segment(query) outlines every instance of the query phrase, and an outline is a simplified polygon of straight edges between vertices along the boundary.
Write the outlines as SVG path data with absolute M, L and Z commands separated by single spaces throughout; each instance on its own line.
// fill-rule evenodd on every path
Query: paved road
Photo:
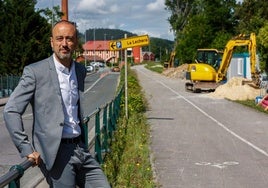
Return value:
M 107 72 L 107 70 L 103 70 L 93 75 L 88 76 L 86 79 L 84 96 L 85 100 L 84 107 L 85 116 L 87 116 L 98 107 L 102 106 L 111 101 L 114 97 L 116 93 L 115 93 L 119 79 L 119 73 Z M 12 165 L 18 164 L 25 160 L 20 158 L 17 151 L 10 138 L 4 124 L 2 115 L 0 117 L 0 148 L 1 146 L 0 155 L 0 176 L 7 172 Z M 37 187 L 35 186 L 39 181 L 43 182 L 37 188 L 45 188 L 49 186 L 43 181 L 43 176 L 38 168 L 31 168 L 25 172 L 25 174 L 21 180 L 21 187 L 24 188 Z M 29 107 L 24 114 L 23 118 L 26 130 L 26 132 L 30 132 L 30 128 L 32 123 L 32 116 L 30 109 Z M 2 114 L 3 110 L 4 106 L 0 106 L 0 113 Z M 4 99 L 0 101 L 0 102 L 5 103 Z
M 224 99 L 214 99 L 209 97 L 205 94 L 198 94 L 185 92 L 184 87 L 184 81 L 179 79 L 168 78 L 148 70 L 141 66 L 135 66 L 133 67 L 137 72 L 140 83 L 144 90 L 149 103 L 149 108 L 147 115 L 149 121 L 151 125 L 151 155 L 156 178 L 160 186 L 164 188 L 268 188 L 268 118 L 267 114 L 261 113 L 252 109 Z

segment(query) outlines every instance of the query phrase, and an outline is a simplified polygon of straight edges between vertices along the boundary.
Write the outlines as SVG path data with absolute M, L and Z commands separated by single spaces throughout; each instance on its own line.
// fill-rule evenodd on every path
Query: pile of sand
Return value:
M 164 75 L 170 78 L 179 78 L 184 79 L 185 77 L 185 73 L 188 67 L 188 64 L 185 64 L 181 65 L 175 68 L 170 68 L 166 69 L 161 73 Z
M 215 92 L 209 93 L 208 95 L 215 98 L 226 98 L 232 100 L 253 100 L 258 96 L 260 95 L 260 89 L 257 89 L 252 87 L 247 84 L 243 85 L 242 83 L 244 80 L 247 81 L 247 79 L 239 77 L 232 77 L 226 84 L 220 85 L 220 86 L 216 88 Z

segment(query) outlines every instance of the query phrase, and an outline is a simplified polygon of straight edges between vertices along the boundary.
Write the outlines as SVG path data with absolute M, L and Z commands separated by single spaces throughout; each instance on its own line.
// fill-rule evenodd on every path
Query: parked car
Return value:
M 94 67 L 90 65 L 86 66 L 87 73 L 88 72 L 93 72 L 94 71 Z
M 120 68 L 118 67 L 114 67 L 110 70 L 113 72 L 120 72 Z
M 105 63 L 103 62 L 99 62 L 99 67 L 105 67 Z
M 99 70 L 99 62 L 91 62 L 90 65 L 93 66 L 95 71 Z

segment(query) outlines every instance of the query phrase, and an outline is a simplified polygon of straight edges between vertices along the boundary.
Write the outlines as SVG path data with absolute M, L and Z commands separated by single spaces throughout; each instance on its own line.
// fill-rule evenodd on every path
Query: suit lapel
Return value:
M 53 85 L 53 86 L 56 92 L 60 97 L 61 99 L 61 92 L 59 83 L 58 76 L 57 74 L 55 65 L 53 59 L 53 54 L 49 59 L 50 76 L 50 77 L 52 81 Z
M 74 62 L 75 64 L 75 68 L 77 79 L 78 84 L 78 88 L 80 92 L 82 91 L 83 93 L 84 89 L 84 82 L 83 81 L 84 79 L 82 75 L 82 70 L 81 72 L 79 65 L 78 67 L 76 62 Z

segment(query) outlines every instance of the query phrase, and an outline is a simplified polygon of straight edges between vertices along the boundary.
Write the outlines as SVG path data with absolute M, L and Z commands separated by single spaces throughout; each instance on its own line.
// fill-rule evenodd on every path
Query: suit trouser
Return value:
M 45 176 L 50 187 L 57 188 L 75 188 L 76 186 L 88 188 L 110 188 L 108 181 L 101 168 L 97 161 L 93 158 L 87 149 L 86 150 L 83 143 L 75 144 L 69 144 L 61 143 L 59 149 L 53 168 L 49 171 L 46 170 L 43 165 L 40 166 L 41 170 Z

